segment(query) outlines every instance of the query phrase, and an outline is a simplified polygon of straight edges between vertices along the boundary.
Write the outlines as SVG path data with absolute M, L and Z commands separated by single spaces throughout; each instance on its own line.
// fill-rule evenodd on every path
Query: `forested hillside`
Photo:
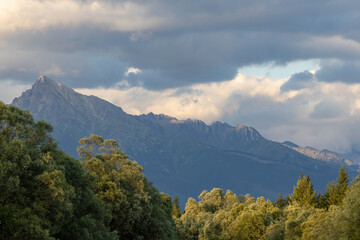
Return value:
M 92 135 L 79 141 L 79 160 L 73 158 L 60 150 L 50 134 L 52 126 L 43 121 L 34 122 L 30 112 L 20 110 L 14 106 L 9 107 L 0 102 L 0 239 L 165 239 L 199 239 L 203 240 L 218 239 L 342 239 L 360 239 L 360 176 L 352 182 L 344 166 L 340 169 L 336 180 L 328 184 L 325 193 L 321 194 L 315 190 L 309 176 L 301 175 L 294 187 L 293 193 L 284 198 L 280 193 L 276 203 L 261 197 L 256 199 L 248 195 L 236 194 L 229 190 L 225 192 L 219 188 L 201 192 L 198 201 L 189 197 L 184 212 L 179 207 L 179 199 L 159 192 L 144 176 L 142 167 L 136 162 L 130 160 L 119 148 L 118 143 L 114 140 L 105 140 L 100 136 Z

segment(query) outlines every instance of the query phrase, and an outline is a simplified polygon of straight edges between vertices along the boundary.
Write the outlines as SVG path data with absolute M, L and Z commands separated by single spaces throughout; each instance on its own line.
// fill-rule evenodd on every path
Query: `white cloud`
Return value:
M 256 127 L 265 137 L 278 141 L 289 140 L 304 146 L 313 146 L 321 149 L 326 148 L 336 151 L 344 152 L 349 150 L 354 142 L 354 134 L 360 134 L 354 127 L 356 120 L 360 121 L 360 84 L 351 86 L 340 83 L 332 83 L 314 82 L 311 88 L 295 91 L 281 92 L 280 87 L 288 79 L 271 79 L 267 77 L 249 77 L 239 73 L 233 80 L 217 83 L 196 84 L 190 87 L 177 88 L 160 91 L 153 91 L 138 87 L 122 89 L 103 88 L 95 89 L 76 89 L 82 94 L 95 95 L 105 99 L 121 107 L 127 112 L 135 115 L 149 112 L 162 113 L 182 119 L 193 118 L 202 120 L 208 123 L 218 120 L 229 122 L 234 125 L 240 123 Z
M 234 94 L 253 96 L 258 95 L 264 95 L 283 101 L 286 97 L 285 95 L 279 96 L 279 88 L 284 81 L 283 79 L 273 80 L 265 77 L 261 79 L 238 74 L 237 77 L 230 81 L 216 83 L 198 84 L 185 88 L 177 88 L 160 91 L 155 91 L 147 90 L 141 87 L 137 87 L 122 89 L 103 88 L 95 89 L 76 89 L 81 93 L 89 95 L 95 95 L 105 99 L 121 107 L 127 112 L 132 114 L 136 114 L 152 112 L 157 113 L 165 113 L 168 115 L 174 116 L 180 119 L 193 118 L 204 120 L 208 123 L 220 119 L 225 112 L 237 111 L 240 106 L 228 106 L 229 98 Z M 138 72 L 138 69 L 129 69 L 128 72 Z
M 129 76 L 129 74 L 137 74 L 141 73 L 141 70 L 137 68 L 131 67 L 132 68 L 128 68 L 126 74 L 125 72 L 125 76 Z

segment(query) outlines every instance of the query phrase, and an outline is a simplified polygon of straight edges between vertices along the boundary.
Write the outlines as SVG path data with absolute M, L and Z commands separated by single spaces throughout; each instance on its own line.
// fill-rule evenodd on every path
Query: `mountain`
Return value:
M 217 122 L 207 125 L 202 121 L 189 119 L 181 120 L 161 114 L 157 115 L 152 113 L 136 116 L 125 113 L 121 108 L 94 96 L 86 96 L 78 93 L 71 89 L 42 75 L 31 88 L 23 93 L 20 97 L 13 100 L 12 104 L 22 109 L 28 109 L 33 115 L 36 120 L 44 120 L 53 125 L 54 129 L 53 135 L 63 150 L 76 157 L 76 147 L 79 139 L 94 134 L 117 140 L 122 150 L 132 159 L 136 160 L 143 166 L 145 175 L 161 190 L 174 196 L 178 195 L 183 204 L 189 197 L 197 197 L 203 190 L 218 187 L 231 190 L 239 194 L 249 193 L 255 196 L 264 196 L 274 200 L 281 191 L 285 195 L 292 191 L 297 179 L 302 172 L 310 175 L 316 188 L 323 191 L 327 183 L 336 178 L 338 170 L 343 162 L 324 161 L 298 150 L 296 144 L 283 144 L 265 139 L 256 129 L 242 125 L 232 126 L 225 123 Z M 351 177 L 356 175 L 356 166 L 347 166 Z
M 353 162 L 338 154 L 334 152 L 330 151 L 326 149 L 320 151 L 312 147 L 301 147 L 295 144 L 288 141 L 281 143 L 284 145 L 307 156 L 317 160 L 324 161 L 329 163 L 345 165 L 350 166 L 355 165 Z

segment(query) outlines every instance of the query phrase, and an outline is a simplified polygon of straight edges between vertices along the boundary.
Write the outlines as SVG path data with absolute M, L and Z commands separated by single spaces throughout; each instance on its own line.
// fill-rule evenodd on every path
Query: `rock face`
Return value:
M 121 108 L 94 96 L 85 96 L 42 75 L 36 82 L 31 89 L 23 93 L 20 98 L 15 98 L 12 104 L 22 109 L 28 109 L 33 115 L 36 120 L 44 120 L 53 125 L 54 129 L 53 135 L 63 150 L 76 157 L 76 148 L 78 140 L 93 134 L 117 140 L 122 150 L 132 159 L 136 160 L 144 167 L 144 171 L 148 178 L 153 181 L 160 190 L 173 195 L 179 195 L 181 202 L 185 202 L 188 197 L 197 197 L 203 190 L 218 187 L 231 190 L 239 194 L 249 193 L 256 196 L 262 195 L 269 198 L 275 199 L 280 191 L 284 194 L 291 193 L 301 172 L 310 175 L 316 188 L 322 191 L 328 182 L 336 178 L 341 161 L 330 164 L 326 161 L 319 161 L 318 158 L 297 149 L 295 144 L 291 146 L 268 140 L 262 137 L 258 131 L 253 128 L 240 125 L 234 127 L 224 123 L 218 122 L 208 125 L 198 120 L 181 120 L 165 115 L 156 115 L 152 113 L 136 116 L 125 113 Z M 349 167 L 350 176 L 357 174 L 353 167 Z
M 354 163 L 340 155 L 334 152 L 330 151 L 326 149 L 320 151 L 314 148 L 310 147 L 301 147 L 297 145 L 290 142 L 284 142 L 283 145 L 295 150 L 302 154 L 312 158 L 334 164 L 337 164 L 350 166 L 354 165 Z

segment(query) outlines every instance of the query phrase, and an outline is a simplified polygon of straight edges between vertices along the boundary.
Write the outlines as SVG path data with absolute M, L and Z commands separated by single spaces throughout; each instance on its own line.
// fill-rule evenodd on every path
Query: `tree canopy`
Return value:
M 7 239 L 123 239 L 168 239 L 195 240 L 270 239 L 274 240 L 303 239 L 360 239 L 360 176 L 349 186 L 349 178 L 345 167 L 340 168 L 337 180 L 329 183 L 325 195 L 318 194 L 314 189 L 310 177 L 302 174 L 294 187 L 293 193 L 285 198 L 280 194 L 277 201 L 273 202 L 262 197 L 255 198 L 248 195 L 238 195 L 229 190 L 215 188 L 210 191 L 204 190 L 197 199 L 189 198 L 182 214 L 179 204 L 179 200 L 157 190 L 144 176 L 142 167 L 135 161 L 131 160 L 120 150 L 117 141 L 94 135 L 79 140 L 78 150 L 80 159 L 75 159 L 60 150 L 50 134 L 52 127 L 44 121 L 35 122 L 29 112 L 0 103 L 0 239 Z

